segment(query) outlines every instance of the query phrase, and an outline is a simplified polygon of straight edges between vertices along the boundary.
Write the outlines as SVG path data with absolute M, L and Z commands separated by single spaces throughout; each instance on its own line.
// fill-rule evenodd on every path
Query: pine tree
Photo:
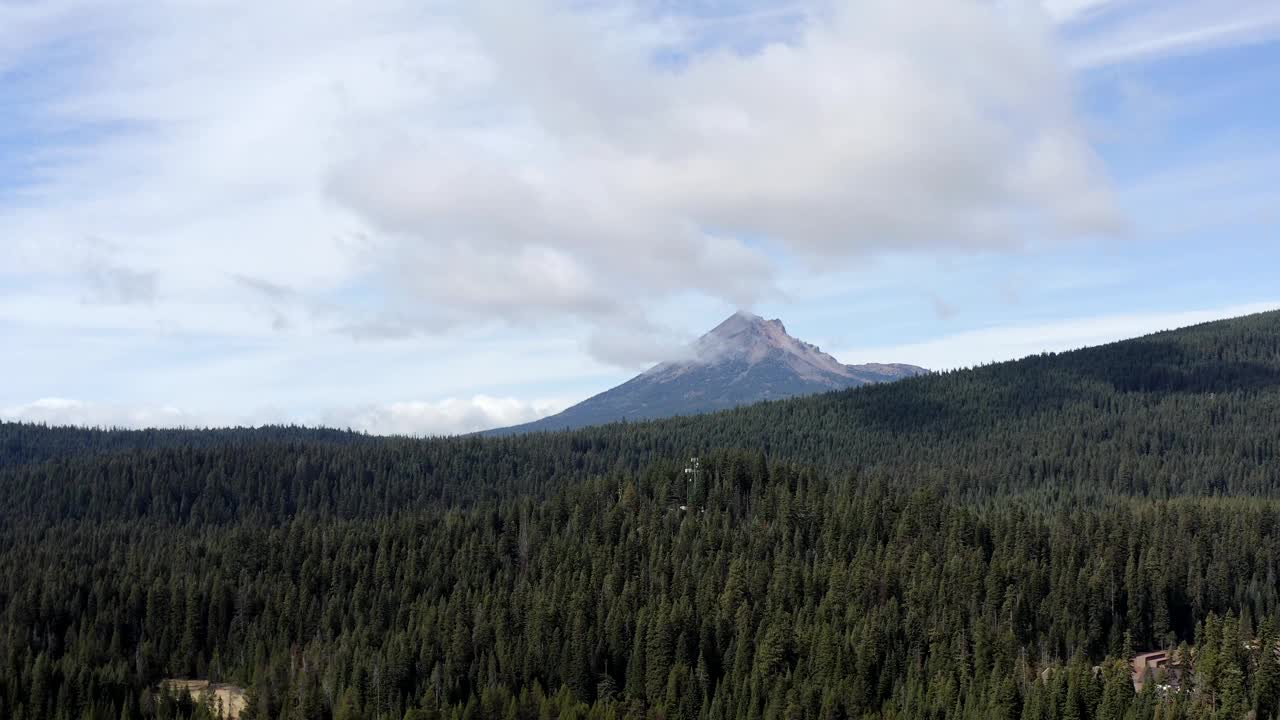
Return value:
M 658 705 L 665 697 L 668 674 L 672 666 L 672 651 L 669 622 L 669 612 L 664 602 L 658 606 L 648 624 L 645 645 L 645 656 L 646 674 L 645 695 L 651 704 Z
M 1132 706 L 1134 696 L 1131 666 L 1126 659 L 1114 659 L 1103 664 L 1103 678 L 1104 684 L 1102 696 L 1096 716 L 1097 720 L 1124 720 Z
M 1258 639 L 1259 644 L 1257 666 L 1254 684 L 1254 704 L 1255 716 L 1261 720 L 1272 720 L 1280 710 L 1280 664 L 1277 660 L 1277 638 L 1274 620 L 1269 618 L 1261 624 Z

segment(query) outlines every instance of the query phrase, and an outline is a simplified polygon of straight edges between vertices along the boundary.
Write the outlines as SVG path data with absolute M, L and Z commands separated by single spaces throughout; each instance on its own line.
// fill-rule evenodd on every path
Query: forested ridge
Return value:
M 515 437 L 414 440 L 305 429 L 122 432 L 0 425 L 0 718 L 180 718 L 204 713 L 155 692 L 162 677 L 208 677 L 249 687 L 251 718 L 557 717 L 774 718 L 1201 718 L 1274 717 L 1280 690 L 1274 647 L 1280 549 L 1280 313 L 1267 313 L 1104 346 L 694 417 Z M 1183 644 L 1195 671 L 1177 691 L 1134 688 L 1118 657 Z
M 0 467 L 40 462 L 53 459 L 84 455 L 100 455 L 129 450 L 168 448 L 226 448 L 273 442 L 289 442 L 348 444 L 376 440 L 367 435 L 334 429 L 287 426 L 266 426 L 259 428 L 192 429 L 103 429 L 0 422 Z

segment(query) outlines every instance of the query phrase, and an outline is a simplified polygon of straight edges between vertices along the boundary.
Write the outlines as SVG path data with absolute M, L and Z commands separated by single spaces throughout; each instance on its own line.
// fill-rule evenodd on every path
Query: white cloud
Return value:
M 0 420 L 58 425 L 73 425 L 110 428 L 115 427 L 133 428 L 156 427 L 190 427 L 217 424 L 205 422 L 177 408 L 164 406 L 137 407 L 102 404 L 64 398 L 50 397 L 36 400 L 26 404 L 0 408 Z
M 1067 0 L 1066 5 L 1079 5 L 1085 16 L 1096 13 L 1104 16 L 1105 22 L 1097 23 L 1082 32 L 1068 34 L 1069 57 L 1073 66 L 1085 69 L 1138 61 L 1148 61 L 1170 56 L 1194 54 L 1220 48 L 1252 44 L 1280 38 L 1280 6 L 1271 0 L 1191 0 L 1179 2 L 1164 0 Z M 1073 19 L 1068 11 L 1063 19 Z
M 469 398 L 451 398 L 430 402 L 419 401 L 399 402 L 331 412 L 321 418 L 323 424 L 338 427 L 347 427 L 381 435 L 439 435 L 464 433 L 530 422 L 562 410 L 569 404 L 561 401 L 542 401 L 528 402 L 514 398 L 479 395 Z
M 1016 359 L 1042 352 L 1057 352 L 1097 345 L 1204 322 L 1272 310 L 1280 308 L 1280 300 L 1202 310 L 1159 313 L 1116 314 L 1056 321 L 1035 325 L 1002 326 L 965 331 L 926 341 L 889 346 L 846 349 L 832 353 L 844 363 L 885 362 L 903 362 L 938 370 L 970 367 L 989 362 Z
M 1114 6 L 1118 0 L 1041 0 L 1042 5 L 1049 16 L 1054 22 L 1063 23 L 1079 22 L 1107 10 L 1109 6 Z
M 528 402 L 514 398 L 477 395 L 470 398 L 449 398 L 433 401 L 408 401 L 333 409 L 311 416 L 291 416 L 265 411 L 250 415 L 220 416 L 191 413 L 175 407 L 102 404 L 64 398 L 44 398 L 25 404 L 0 408 L 0 420 L 95 427 L 146 428 L 244 426 L 294 422 L 357 430 L 379 435 L 433 436 L 459 434 L 528 422 L 555 413 L 569 404 L 558 400 Z
M 253 277 L 310 298 L 359 286 L 373 295 L 350 307 L 273 316 L 281 330 L 305 323 L 367 339 L 498 321 L 521 327 L 566 319 L 607 332 L 653 324 L 638 308 L 691 293 L 745 306 L 774 296 L 778 258 L 800 258 L 816 267 L 841 266 L 869 253 L 906 249 L 1000 249 L 1111 232 L 1120 224 L 1098 162 L 1080 130 L 1055 41 L 1042 15 L 1013 4 L 870 0 L 825 7 L 756 8 L 731 19 L 718 35 L 751 24 L 755 51 L 708 40 L 705 20 L 640 14 L 633 5 L 526 3 L 425 4 L 400 0 L 145 5 L 63 0 L 40 12 L 8 10 L 0 46 L 36 65 L 57 41 L 79 48 L 55 97 L 39 108 L 49 121 L 85 129 L 83 144 L 57 150 L 23 204 L 0 217 L 0 237 L 13 238 L 8 272 L 61 279 L 87 236 L 118 245 L 120 267 L 153 269 L 166 302 L 245 302 L 240 277 Z M 777 11 L 797 20 L 772 37 L 758 28 Z
M 688 359 L 692 358 L 694 336 L 671 330 L 661 325 L 647 322 L 642 318 L 636 318 L 616 327 L 598 328 L 588 339 L 586 349 L 591 356 L 606 364 L 636 370 L 661 362 Z
M 88 291 L 84 298 L 86 302 L 129 305 L 134 304 L 151 304 L 157 299 L 157 280 L 154 272 L 126 267 L 106 262 L 90 262 L 85 269 Z

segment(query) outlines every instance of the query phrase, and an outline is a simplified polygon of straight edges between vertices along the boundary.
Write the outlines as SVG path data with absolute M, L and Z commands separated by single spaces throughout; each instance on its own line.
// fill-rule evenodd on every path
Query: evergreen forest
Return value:
M 246 688 L 245 720 L 601 719 L 905 719 L 1152 720 L 1280 718 L 1280 313 L 1265 313 L 1101 346 L 697 416 L 505 437 L 391 438 L 309 428 L 123 431 L 0 423 L 0 717 L 12 720 L 169 720 L 217 717 L 217 708 L 165 690 L 164 678 L 201 678 Z M 1136 691 L 1130 657 L 1157 649 L 1174 653 L 1180 678 L 1151 677 Z

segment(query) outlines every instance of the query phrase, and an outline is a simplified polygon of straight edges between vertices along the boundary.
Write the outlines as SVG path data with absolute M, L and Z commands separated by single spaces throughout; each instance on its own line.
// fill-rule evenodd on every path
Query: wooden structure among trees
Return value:
M 1133 683 L 1135 692 L 1141 693 L 1148 680 L 1157 680 L 1162 672 L 1168 683 L 1176 686 L 1180 677 L 1180 672 L 1171 652 L 1162 650 L 1140 654 L 1132 658 L 1131 662 Z
M 204 704 L 208 698 L 209 706 L 227 720 L 237 720 L 247 705 L 245 689 L 233 685 L 217 683 L 212 683 L 207 680 L 181 679 L 168 679 L 161 682 L 161 686 L 164 690 L 177 695 L 188 693 L 197 704 Z

